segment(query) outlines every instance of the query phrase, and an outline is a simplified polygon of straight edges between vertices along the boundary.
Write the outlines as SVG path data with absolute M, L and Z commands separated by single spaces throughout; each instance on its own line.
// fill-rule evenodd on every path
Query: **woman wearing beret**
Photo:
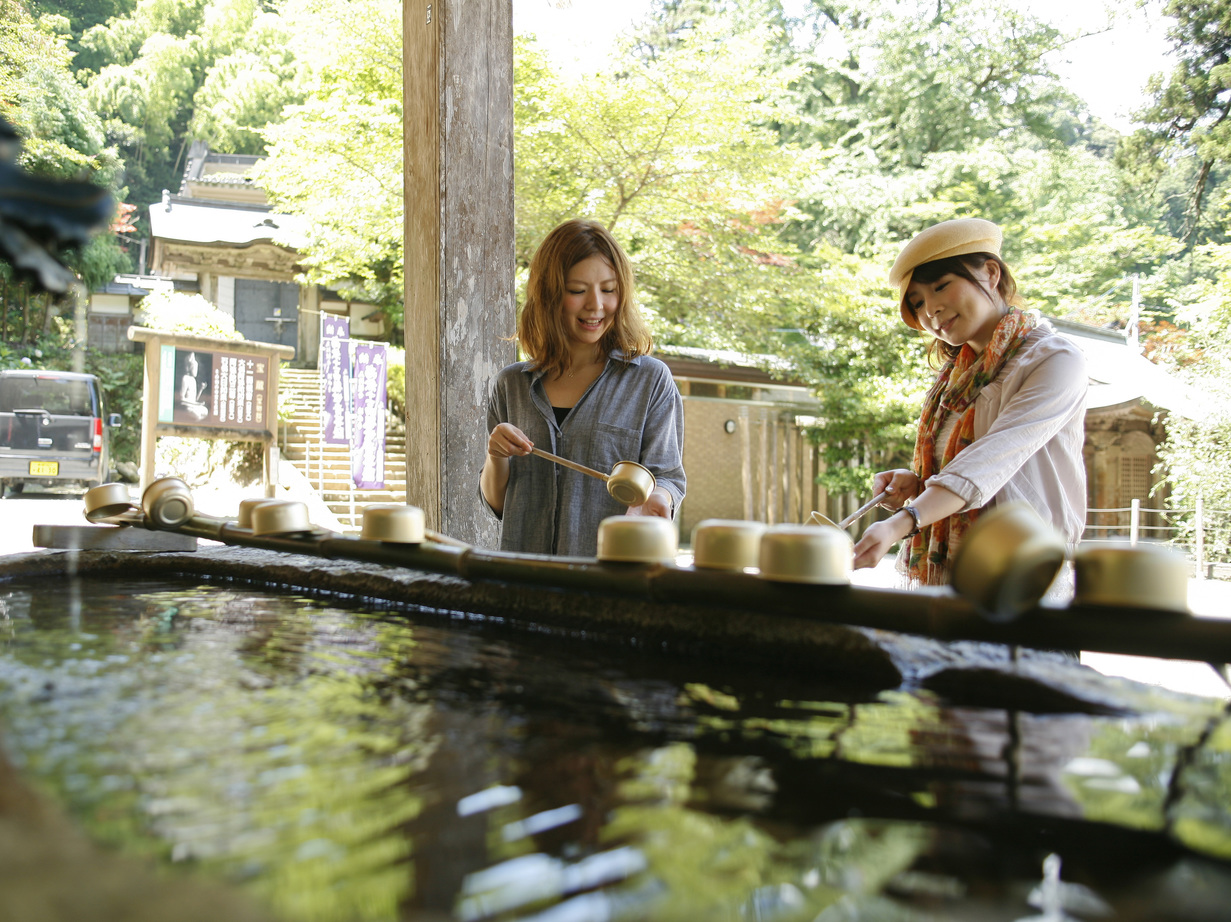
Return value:
M 1012 274 L 999 257 L 1003 233 L 990 221 L 968 218 L 942 222 L 923 231 L 904 247 L 890 271 L 890 283 L 899 288 L 901 317 L 908 326 L 934 336 L 928 352 L 940 371 L 924 401 L 911 468 L 876 473 L 872 491 L 891 493 L 883 505 L 899 511 L 869 527 L 855 547 L 855 567 L 875 566 L 895 542 L 904 541 L 898 560 L 912 584 L 939 585 L 947 583 L 953 558 L 967 529 L 983 510 L 1002 502 L 1025 500 L 1074 545 L 1085 527 L 1084 413 L 1088 381 L 1084 354 L 1036 314 L 1021 310 Z

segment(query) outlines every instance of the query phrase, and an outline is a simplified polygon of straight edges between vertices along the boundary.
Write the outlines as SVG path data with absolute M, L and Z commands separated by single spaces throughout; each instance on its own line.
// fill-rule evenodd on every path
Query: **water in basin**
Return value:
M 0 587 L 0 731 L 8 756 L 98 843 L 234 883 L 291 920 L 684 920 L 1025 919 L 1041 912 L 1045 861 L 1050 860 L 1052 913 L 1096 907 L 1131 919 L 1164 904 L 1194 920 L 1231 894 L 1231 840 L 1226 817 L 1231 735 L 1219 720 L 1022 712 L 952 706 L 921 690 L 852 691 L 827 684 L 824 676 L 773 675 L 508 628 L 494 620 L 365 600 L 290 594 L 231 584 L 83 579 Z

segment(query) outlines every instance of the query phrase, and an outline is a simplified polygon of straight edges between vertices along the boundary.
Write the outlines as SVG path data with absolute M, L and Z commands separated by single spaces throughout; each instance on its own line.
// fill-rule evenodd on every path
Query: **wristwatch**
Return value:
M 899 511 L 907 513 L 911 518 L 913 522 L 912 528 L 905 537 L 909 538 L 919 533 L 920 529 L 919 512 L 914 506 L 909 504 L 901 507 Z

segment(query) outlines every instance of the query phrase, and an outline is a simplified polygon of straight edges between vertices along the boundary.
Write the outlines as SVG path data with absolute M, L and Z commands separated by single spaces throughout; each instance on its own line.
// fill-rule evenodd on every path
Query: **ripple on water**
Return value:
M 1209 901 L 1231 897 L 1225 866 L 1193 855 L 1177 864 L 1177 841 L 1219 858 L 1228 841 L 1223 736 L 1202 723 L 952 708 L 932 694 L 907 690 L 853 694 L 802 679 L 661 658 L 509 629 L 495 621 L 410 609 L 361 610 L 350 601 L 212 584 L 82 580 L 73 585 L 3 586 L 6 620 L 0 623 L 0 714 L 8 753 L 98 840 L 241 884 L 294 920 L 410 919 L 425 909 L 462 919 L 814 919 L 827 911 L 849 918 L 1020 918 L 1031 914 L 1024 895 L 1040 880 L 1042 858 L 1059 843 L 1066 875 L 1079 876 L 1111 904 L 1160 898 L 1198 868 Z M 89 603 L 70 618 L 70 596 Z M 1176 787 L 1177 765 L 1193 783 Z

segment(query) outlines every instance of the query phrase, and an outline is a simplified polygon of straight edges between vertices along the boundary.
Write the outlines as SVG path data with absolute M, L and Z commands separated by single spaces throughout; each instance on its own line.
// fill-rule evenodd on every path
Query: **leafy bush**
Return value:
M 139 305 L 146 326 L 164 332 L 189 334 L 227 340 L 243 340 L 243 336 L 235 330 L 233 318 L 216 307 L 199 294 L 189 294 L 181 292 L 155 292 L 142 299 Z
M 108 413 L 121 413 L 123 425 L 112 431 L 111 450 L 112 465 L 121 462 L 139 463 L 141 429 L 143 413 L 143 356 L 135 353 L 105 353 L 86 349 L 85 370 L 97 376 L 101 383 Z
M 387 380 L 387 402 L 391 426 L 398 432 L 403 432 L 406 418 L 405 361 L 405 351 L 395 346 L 388 346 Z

